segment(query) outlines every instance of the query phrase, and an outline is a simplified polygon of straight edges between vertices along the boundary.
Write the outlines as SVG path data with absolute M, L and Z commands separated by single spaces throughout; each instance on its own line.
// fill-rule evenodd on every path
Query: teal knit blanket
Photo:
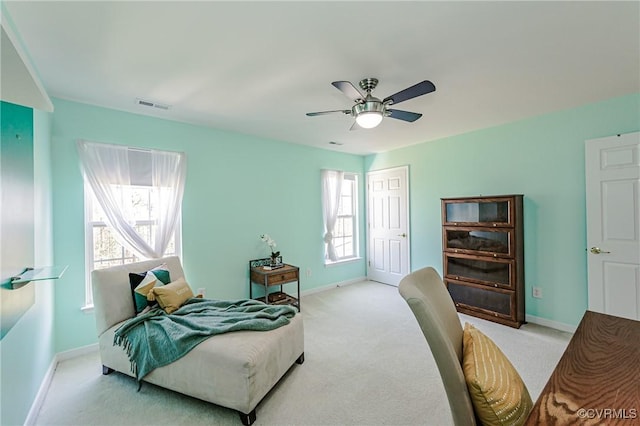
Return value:
M 214 335 L 241 330 L 267 331 L 286 325 L 296 313 L 296 309 L 288 305 L 268 305 L 252 299 L 230 300 L 191 298 L 182 307 L 170 314 L 165 313 L 162 309 L 157 308 L 129 320 L 116 330 L 114 338 L 114 345 L 122 346 L 126 352 L 131 364 L 131 371 L 139 381 L 156 368 L 169 364 L 179 359 L 200 343 Z

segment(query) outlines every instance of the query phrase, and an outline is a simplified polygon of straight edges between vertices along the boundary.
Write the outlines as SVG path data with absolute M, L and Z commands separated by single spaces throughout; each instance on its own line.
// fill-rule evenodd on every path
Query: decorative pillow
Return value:
M 155 299 L 163 310 L 169 314 L 181 307 L 188 299 L 194 297 L 194 293 L 183 277 L 182 277 L 166 285 L 159 287 L 155 287 L 150 290 L 147 297 L 151 301 Z
M 129 273 L 129 277 L 132 294 L 135 313 L 139 314 L 149 306 L 156 304 L 154 303 L 150 304 L 147 299 L 147 295 L 151 288 L 160 285 L 168 284 L 170 281 L 170 275 L 165 263 L 151 270 L 140 273 Z
M 533 405 L 528 391 L 524 383 L 514 367 L 494 342 L 470 324 L 466 322 L 463 334 L 463 369 L 466 382 L 476 415 L 483 425 L 520 425 L 524 424 Z

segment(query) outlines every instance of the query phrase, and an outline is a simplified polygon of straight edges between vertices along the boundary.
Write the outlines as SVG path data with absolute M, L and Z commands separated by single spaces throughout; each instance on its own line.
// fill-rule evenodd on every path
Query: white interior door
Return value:
M 590 310 L 633 319 L 640 320 L 640 132 L 585 141 L 587 219 L 588 295 Z
M 410 270 L 410 240 L 408 211 L 408 166 L 367 173 L 367 214 L 368 230 L 367 273 L 369 279 L 387 284 L 398 285 L 400 281 Z

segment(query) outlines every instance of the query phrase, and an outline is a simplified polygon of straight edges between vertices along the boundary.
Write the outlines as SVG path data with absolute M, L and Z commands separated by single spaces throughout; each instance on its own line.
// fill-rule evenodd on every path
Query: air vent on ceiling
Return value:
M 159 103 L 151 101 L 138 98 L 137 97 L 135 103 L 138 105 L 156 108 L 164 110 L 167 110 L 171 107 L 168 105 Z

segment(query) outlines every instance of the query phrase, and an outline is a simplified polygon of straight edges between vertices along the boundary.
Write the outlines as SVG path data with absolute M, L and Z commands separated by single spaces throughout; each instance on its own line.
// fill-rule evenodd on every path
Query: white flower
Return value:
M 270 249 L 273 253 L 273 250 L 276 246 L 276 242 L 267 234 L 264 234 L 260 236 L 260 238 Z

